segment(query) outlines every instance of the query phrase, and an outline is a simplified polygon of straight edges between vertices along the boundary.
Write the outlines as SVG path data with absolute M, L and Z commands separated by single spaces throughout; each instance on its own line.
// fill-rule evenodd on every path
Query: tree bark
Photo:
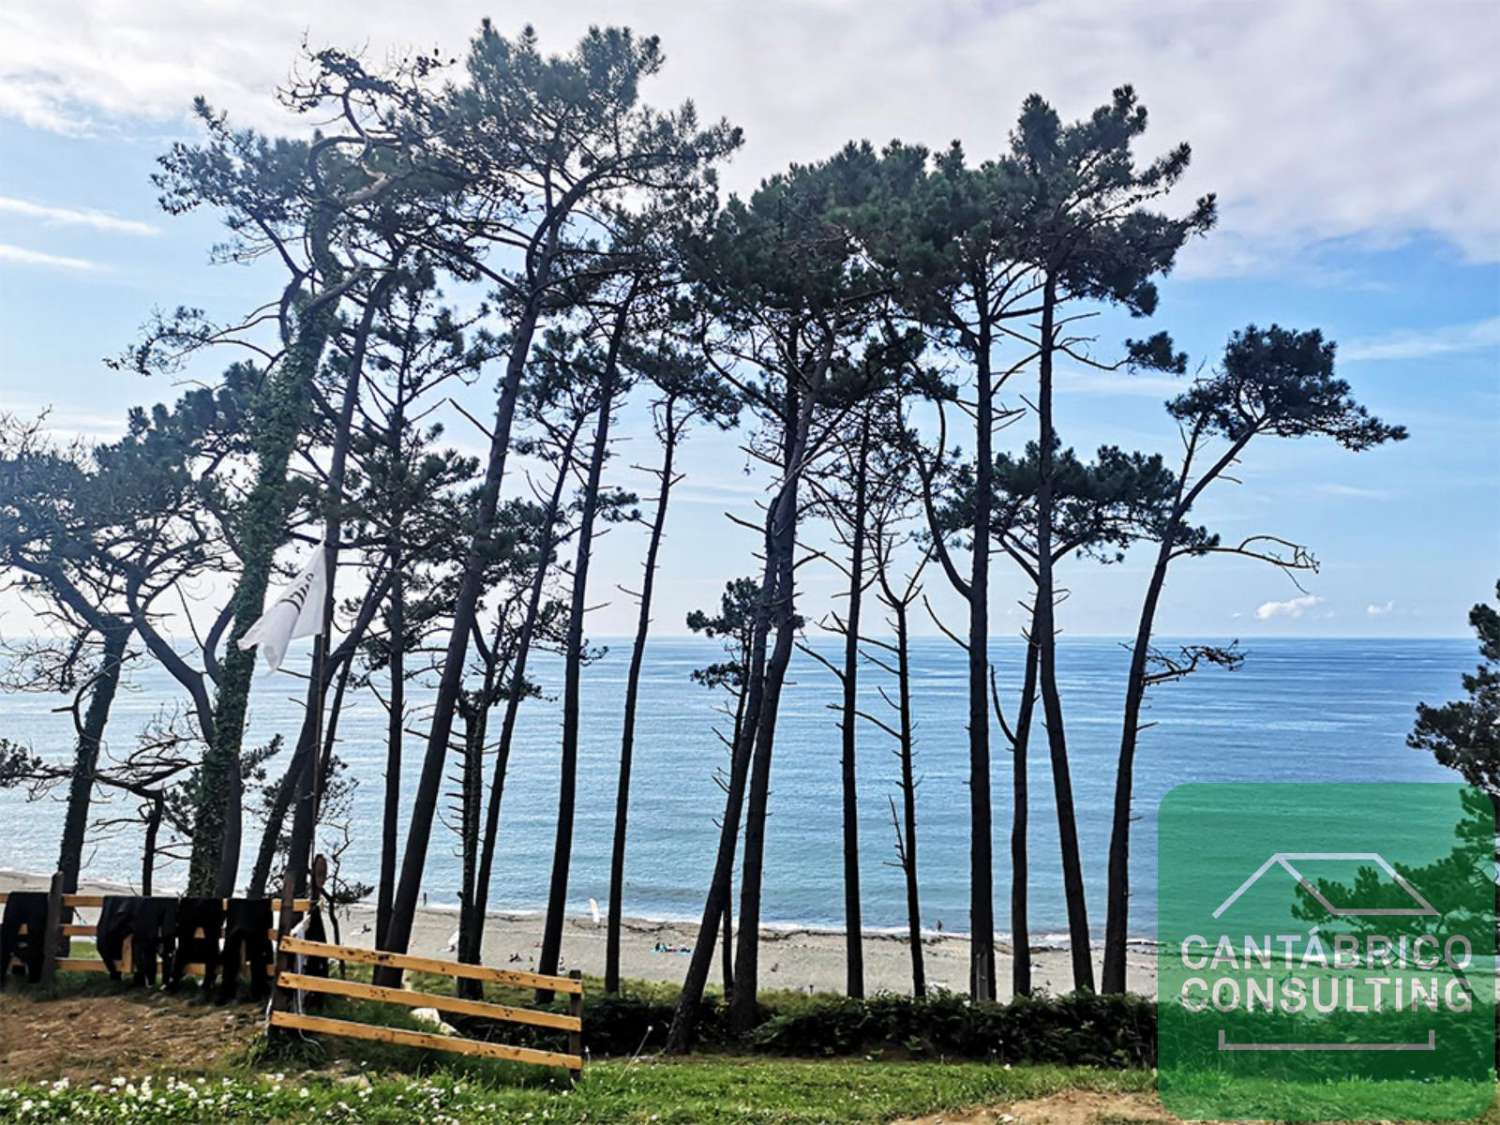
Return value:
M 305 701 L 305 714 L 294 756 L 282 781 L 266 825 L 248 890 L 254 898 L 263 895 L 289 802 L 293 820 L 286 875 L 299 891 L 304 887 L 316 823 L 315 791 L 319 788 L 316 782 L 322 748 L 319 743 L 327 687 L 332 677 L 328 643 L 332 624 L 348 455 L 369 336 L 383 295 L 393 276 L 389 274 L 376 285 L 368 297 L 355 336 L 335 430 L 324 507 L 324 539 L 322 545 L 327 587 L 320 632 L 322 644 L 315 649 L 313 675 L 309 678 Z
M 737 1034 L 746 1034 L 758 1019 L 758 957 L 765 830 L 779 699 L 794 645 L 795 621 L 794 579 L 800 479 L 807 458 L 812 416 L 832 357 L 833 339 L 831 332 L 808 378 L 806 388 L 789 387 L 786 416 L 796 421 L 785 450 L 786 477 L 772 507 L 767 539 L 767 580 L 762 589 L 772 598 L 767 603 L 768 624 L 775 622 L 775 643 L 764 665 L 764 679 L 754 724 L 745 733 L 754 739 L 747 797 L 735 985 L 730 1004 L 730 1025 Z
M 102 740 L 121 674 L 130 627 L 122 621 L 109 619 L 105 624 L 102 636 L 103 646 L 100 666 L 89 688 L 89 700 L 77 738 L 57 870 L 63 875 L 63 894 L 75 894 L 77 890 L 92 794 Z
M 856 774 L 859 640 L 864 579 L 864 530 L 867 500 L 870 411 L 867 407 L 862 420 L 855 469 L 855 492 L 851 531 L 852 535 L 842 690 L 841 734 L 841 781 L 844 889 L 846 925 L 846 993 L 853 998 L 864 998 L 864 986 L 859 855 L 858 794 Z
M 1038 576 L 1033 643 L 1039 645 L 1039 675 L 1053 776 L 1069 934 L 1070 951 L 1075 989 L 1094 991 L 1094 978 L 1086 898 L 1061 702 L 1056 677 L 1056 640 L 1052 551 L 1054 427 L 1052 413 L 1056 283 L 1050 272 L 1044 282 L 1038 400 L 1040 469 L 1037 499 L 1037 548 Z
M 916 801 L 916 782 L 914 766 L 914 726 L 911 705 L 907 603 L 891 595 L 888 601 L 895 616 L 898 692 L 901 781 L 904 829 L 902 852 L 902 863 L 906 889 L 909 939 L 914 997 L 921 999 L 926 995 L 925 968 L 921 932 Z
M 670 1025 L 666 1050 L 674 1054 L 686 1053 L 694 1043 L 701 1002 L 714 955 L 720 923 L 724 922 L 726 938 L 725 963 L 729 961 L 728 947 L 732 906 L 732 876 L 743 814 L 753 742 L 762 700 L 771 604 L 775 596 L 775 572 L 769 544 L 777 512 L 774 504 L 766 519 L 766 561 L 747 654 L 744 684 L 737 710 L 736 736 L 732 744 L 730 770 L 715 864 L 691 959 Z
M 483 580 L 483 572 L 497 513 L 500 484 L 504 474 L 520 384 L 540 314 L 540 297 L 533 297 L 518 320 L 498 400 L 485 477 L 477 499 L 476 526 L 464 563 L 464 574 L 456 603 L 416 792 L 411 801 L 412 814 L 386 942 L 389 952 L 406 952 L 421 892 L 421 884 L 452 726 Z M 539 266 L 539 289 L 550 276 L 551 247 Z M 378 984 L 400 985 L 400 970 L 382 970 Z
M 584 615 L 587 609 L 587 587 L 603 466 L 608 453 L 608 443 L 618 379 L 618 358 L 630 313 L 633 294 L 626 297 L 616 316 L 606 358 L 598 414 L 580 516 L 566 645 L 558 816 L 548 904 L 537 971 L 544 975 L 556 975 L 559 966 L 570 868 L 576 797 Z M 539 1002 L 550 1001 L 550 993 L 538 991 Z
M 151 897 L 153 893 L 153 884 L 154 868 L 159 832 L 164 812 L 164 796 L 159 793 L 154 796 L 146 824 L 142 860 L 141 895 L 145 897 Z
M 1187 484 L 1197 450 L 1200 430 L 1193 430 L 1178 478 L 1177 497 L 1160 544 L 1138 623 L 1128 678 L 1115 790 L 1108 874 L 1106 931 L 1102 980 L 1104 992 L 1125 992 L 1129 899 L 1129 844 L 1133 790 L 1133 768 L 1140 728 L 1140 716 L 1147 686 L 1147 669 L 1155 616 L 1176 545 L 1178 532 L 1200 494 L 1236 460 L 1254 432 L 1243 433 L 1191 486 Z
M 976 447 L 973 538 L 968 603 L 969 617 L 968 642 L 971 854 L 971 956 L 970 995 L 975 1002 L 993 1001 L 996 997 L 993 889 L 993 835 L 989 730 L 988 589 L 991 517 L 993 502 L 993 460 L 994 392 L 990 353 L 992 344 L 987 317 L 980 326 L 975 353 L 977 384 L 975 427 Z
M 403 536 L 406 512 L 404 482 L 398 484 L 393 497 L 387 547 L 392 569 L 388 622 L 390 683 L 388 705 L 387 746 L 375 933 L 377 948 L 385 949 L 393 902 L 398 850 L 402 760 L 405 729 L 405 588 Z M 386 438 L 387 453 L 391 460 L 391 473 L 404 477 L 404 454 L 402 440 L 405 422 L 405 368 L 399 373 L 395 401 Z
M 315 297 L 300 315 L 293 344 L 262 389 L 254 420 L 257 470 L 239 530 L 243 570 L 233 598 L 233 618 L 218 681 L 213 720 L 214 733 L 201 762 L 202 798 L 196 813 L 189 867 L 188 893 L 231 897 L 239 868 L 242 782 L 239 763 L 256 652 L 239 648 L 239 639 L 262 613 L 275 553 L 282 543 L 290 457 L 306 420 L 310 387 L 335 324 L 338 296 Z M 325 286 L 335 287 L 343 277 L 327 246 L 333 217 L 325 210 L 314 217 L 309 230 L 314 259 L 322 272 Z
M 569 473 L 579 427 L 575 425 L 570 431 L 561 453 L 558 472 L 544 515 L 544 530 L 523 624 L 510 674 L 510 684 L 490 789 L 475 892 L 477 914 L 482 920 L 487 908 L 494 854 L 497 846 L 500 816 L 510 754 L 522 699 L 522 689 L 555 543 L 555 527 Z
M 481 815 L 484 804 L 484 748 L 487 736 L 490 701 L 493 697 L 497 667 L 493 662 L 487 669 L 482 688 L 460 709 L 464 722 L 463 770 L 461 777 L 461 887 L 457 958 L 461 963 L 478 964 L 481 960 L 485 906 L 478 893 L 481 840 Z M 460 977 L 455 983 L 456 995 L 479 1000 L 483 995 L 482 982 Z
M 1172 536 L 1169 531 L 1161 543 L 1143 603 L 1129 668 L 1114 800 L 1108 874 L 1106 929 L 1101 989 L 1106 993 L 1124 993 L 1126 985 L 1126 944 L 1128 939 L 1129 863 L 1129 842 L 1131 807 L 1133 796 L 1133 767 L 1141 710 L 1146 684 L 1147 659 L 1155 612 L 1164 583 L 1170 558 Z
M 1011 837 L 1012 878 L 1011 899 L 1011 923 L 1013 948 L 1012 991 L 1015 996 L 1029 995 L 1032 991 L 1028 893 L 1029 869 L 1028 844 L 1029 818 L 1029 790 L 1028 763 L 1029 741 L 1035 706 L 1039 660 L 1035 634 L 1036 623 L 1033 615 L 1032 634 L 1028 639 L 1022 694 L 1013 735 L 1013 817 Z
M 675 400 L 670 395 L 664 405 L 663 458 L 659 474 L 659 491 L 645 560 L 637 627 L 626 686 L 612 853 L 606 941 L 605 992 L 618 995 L 620 988 L 620 963 L 626 842 L 636 714 L 640 681 L 651 618 L 651 609 L 658 555 L 664 530 L 669 499 L 674 480 L 674 452 L 678 434 L 674 414 Z
M 350 355 L 350 368 L 345 374 L 344 399 L 339 406 L 339 419 L 329 467 L 329 489 L 324 503 L 323 546 L 324 571 L 330 584 L 323 605 L 323 620 L 314 649 L 314 670 L 308 689 L 308 711 L 312 718 L 312 733 L 308 756 L 297 778 L 285 877 L 300 893 L 308 884 L 324 776 L 328 770 L 323 757 L 333 757 L 321 744 L 324 704 L 334 672 L 328 661 L 339 570 L 339 543 L 344 527 L 344 478 L 347 473 L 354 416 L 365 374 L 365 355 L 378 310 L 395 275 L 386 274 L 369 294 Z M 330 748 L 338 718 L 336 714 L 329 723 Z M 374 607 L 366 605 L 366 613 L 374 616 Z M 347 658 L 353 662 L 353 648 Z

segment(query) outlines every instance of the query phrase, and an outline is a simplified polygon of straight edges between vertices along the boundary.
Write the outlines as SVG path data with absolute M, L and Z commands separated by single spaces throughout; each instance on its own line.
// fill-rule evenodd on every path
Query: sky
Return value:
M 274 104 L 303 42 L 362 50 L 372 62 L 415 47 L 459 57 L 484 14 L 508 34 L 532 21 L 547 51 L 565 51 L 590 23 L 618 23 L 661 37 L 668 64 L 643 95 L 661 106 L 692 98 L 702 115 L 743 126 L 746 141 L 721 178 L 741 193 L 789 162 L 820 159 L 851 139 L 962 142 L 974 158 L 1001 151 L 1023 97 L 1039 92 L 1071 119 L 1131 82 L 1152 114 L 1143 155 L 1189 141 L 1193 166 L 1167 209 L 1186 210 L 1198 193 L 1218 193 L 1220 227 L 1183 253 L 1149 328 L 1168 330 L 1197 364 L 1211 366 L 1231 331 L 1248 323 L 1320 328 L 1339 343 L 1339 371 L 1377 414 L 1410 427 L 1410 441 L 1356 456 L 1323 443 L 1262 440 L 1198 513 L 1230 539 L 1268 532 L 1311 546 L 1322 567 L 1297 588 L 1275 570 L 1233 558 L 1193 561 L 1175 571 L 1158 618 L 1158 633 L 1177 636 L 1464 635 L 1468 606 L 1492 593 L 1500 567 L 1500 101 L 1500 14 L 1491 2 L 1219 2 L 890 3 L 880 0 L 472 5 L 444 0 L 270 5 L 180 0 L 11 0 L 0 8 L 0 411 L 47 416 L 59 436 L 114 437 L 130 405 L 174 399 L 180 386 L 105 369 L 155 308 L 190 304 L 227 317 L 263 300 L 268 279 L 250 268 L 210 264 L 220 232 L 213 215 L 165 216 L 148 181 L 155 159 L 172 141 L 196 136 L 187 107 L 201 93 L 239 122 L 278 132 L 299 129 Z M 687 610 L 713 604 L 725 580 L 753 569 L 751 540 L 725 514 L 752 518 L 766 481 L 747 471 L 740 436 L 698 432 L 688 440 L 659 582 L 657 631 L 681 634 Z M 1105 442 L 1175 455 L 1178 439 L 1161 406 L 1181 385 L 1166 378 L 1065 371 L 1056 408 L 1064 440 L 1085 451 Z M 1118 635 L 1133 632 L 1147 565 L 1135 554 L 1111 568 L 1070 561 L 1059 621 L 1066 635 Z M 591 632 L 602 637 L 630 632 L 643 543 L 633 528 L 614 528 L 596 553 Z M 646 492 L 652 480 L 630 468 L 656 459 L 643 417 L 627 415 L 614 483 Z M 996 565 L 992 630 L 1010 636 L 1021 626 L 1021 579 Z M 804 614 L 815 619 L 836 604 L 837 572 L 804 567 Z M 1144 327 L 1109 313 L 1096 321 L 1101 355 Z M 0 594 L 0 632 L 25 632 L 29 613 L 12 595 Z M 959 609 L 935 571 L 928 582 L 939 615 L 957 622 Z M 454 444 L 476 449 L 480 437 L 453 419 Z M 191 368 L 182 378 L 211 381 L 219 356 Z M 483 410 L 487 377 L 469 400 Z

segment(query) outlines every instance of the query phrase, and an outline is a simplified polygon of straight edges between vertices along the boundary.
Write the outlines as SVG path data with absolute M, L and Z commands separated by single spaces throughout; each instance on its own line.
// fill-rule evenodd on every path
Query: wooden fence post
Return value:
M 569 1010 L 571 1015 L 580 1021 L 576 1030 L 571 1030 L 569 1034 L 569 1053 L 583 1059 L 583 1041 L 581 1020 L 583 1013 L 583 997 L 581 989 L 569 994 Z M 578 1071 L 569 1070 L 570 1083 L 576 1083 L 581 1076 L 581 1067 Z M 569 977 L 574 980 L 581 980 L 582 976 L 581 970 L 574 969 L 569 972 Z
M 43 947 L 42 982 L 49 987 L 55 984 L 60 949 L 62 940 L 63 897 L 64 875 L 57 871 L 52 877 L 48 894 L 46 920 L 41 938 Z

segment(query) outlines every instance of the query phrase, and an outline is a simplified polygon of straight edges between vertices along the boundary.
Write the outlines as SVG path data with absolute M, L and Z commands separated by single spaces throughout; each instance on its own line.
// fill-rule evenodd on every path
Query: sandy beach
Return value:
M 842 933 L 795 928 L 770 928 L 762 931 L 762 987 L 814 992 L 840 992 L 844 982 L 844 939 Z M 681 981 L 690 949 L 698 929 L 697 924 L 626 918 L 622 942 L 622 972 L 626 978 L 672 983 Z M 487 917 L 483 962 L 492 966 L 534 969 L 539 952 L 542 921 L 540 913 L 498 914 Z M 911 986 L 909 943 L 903 934 L 865 934 L 866 990 L 909 994 Z M 929 987 L 966 991 L 969 939 L 960 935 L 934 934 L 924 938 L 924 959 Z M 605 952 L 605 929 L 586 915 L 569 917 L 564 932 L 563 967 L 602 976 Z M 458 924 L 456 910 L 429 907 L 418 910 L 410 951 L 415 954 L 445 957 Z M 1050 948 L 1033 952 L 1033 981 L 1037 988 L 1056 994 L 1070 990 L 1070 961 L 1067 949 Z M 374 904 L 360 903 L 342 910 L 338 922 L 343 943 L 373 947 Z M 1144 943 L 1132 946 L 1127 979 L 1132 991 L 1154 996 L 1156 971 L 1152 949 Z M 46 889 L 46 877 L 0 871 L 0 890 Z M 1001 944 L 998 971 L 1001 998 L 1010 998 L 1012 950 Z M 80 893 L 132 893 L 129 887 L 84 879 Z M 721 971 L 716 961 L 710 981 L 721 980 Z M 82 911 L 83 921 L 93 922 L 90 911 Z

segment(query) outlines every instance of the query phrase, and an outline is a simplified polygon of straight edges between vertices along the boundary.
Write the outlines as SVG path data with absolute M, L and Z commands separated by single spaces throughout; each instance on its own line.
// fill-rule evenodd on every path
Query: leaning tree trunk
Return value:
M 103 736 L 120 678 L 130 629 L 124 622 L 110 619 L 103 628 L 103 648 L 100 666 L 89 688 L 89 703 L 78 732 L 57 870 L 63 875 L 63 894 L 75 894 L 77 890 L 91 799 Z
M 968 603 L 969 614 L 968 645 L 969 698 L 968 707 L 970 819 L 971 939 L 970 994 L 974 1001 L 994 1001 L 996 977 L 994 935 L 992 810 L 989 726 L 988 588 L 993 480 L 992 432 L 994 423 L 994 391 L 990 355 L 991 341 L 987 319 L 981 326 L 975 356 L 977 372 L 975 485 L 973 507 L 973 538 Z
M 737 829 L 736 838 L 731 840 L 730 875 L 725 887 L 725 896 L 722 917 L 721 974 L 724 995 L 726 1002 L 732 999 L 734 983 L 733 940 L 733 888 L 732 877 L 733 851 L 737 844 Z M 747 693 L 746 686 L 742 681 L 736 697 L 735 721 L 733 729 L 733 738 L 730 744 L 731 751 L 740 744 L 744 729 Z M 745 778 L 743 771 L 740 780 L 740 801 L 736 808 L 736 824 L 741 814 Z M 744 764 L 748 769 L 748 758 Z
M 487 671 L 482 689 L 472 697 L 470 706 L 462 711 L 465 723 L 460 797 L 461 887 L 457 958 L 461 963 L 478 964 L 481 958 L 485 912 L 477 894 L 481 844 L 481 818 L 484 802 L 484 748 L 487 735 L 490 704 L 493 694 L 496 671 L 493 663 Z M 481 981 L 460 977 L 455 983 L 457 996 L 481 1000 L 483 993 Z
M 1029 789 L 1028 766 L 1029 740 L 1034 713 L 1039 659 L 1033 618 L 1032 635 L 1028 640 L 1022 693 L 1013 738 L 1013 814 L 1011 838 L 1012 879 L 1011 898 L 1011 926 L 1013 939 L 1012 991 L 1015 996 L 1027 996 L 1032 992 L 1028 893 L 1029 871 L 1028 843 L 1029 821 Z
M 926 981 L 921 929 L 921 914 L 919 888 L 916 794 L 917 784 L 914 765 L 914 724 L 911 705 L 908 619 L 907 614 L 908 603 L 892 597 L 889 602 L 895 617 L 898 694 L 902 811 L 904 827 L 901 858 L 906 891 L 910 953 L 914 996 L 920 999 L 926 995 Z
M 483 833 L 475 893 L 476 911 L 482 920 L 487 909 L 493 861 L 498 839 L 500 817 L 509 760 L 521 704 L 528 660 L 541 610 L 546 578 L 549 571 L 555 544 L 555 527 L 566 483 L 570 474 L 573 452 L 579 428 L 576 424 L 570 431 L 559 459 L 559 470 L 544 514 L 543 533 L 535 572 L 510 674 L 505 713 L 497 747 Z
M 391 462 L 390 472 L 397 477 L 389 520 L 387 551 L 391 559 L 392 576 L 387 619 L 389 682 L 387 745 L 375 933 L 377 948 L 385 949 L 392 908 L 399 841 L 398 837 L 405 714 L 406 642 L 404 552 L 403 538 L 406 512 L 402 441 L 405 424 L 405 367 L 399 373 L 395 398 L 386 438 L 387 452 Z
M 233 597 L 233 618 L 220 671 L 214 709 L 214 734 L 200 765 L 201 796 L 194 823 L 188 885 L 189 894 L 231 896 L 237 878 L 241 843 L 242 787 L 240 757 L 256 651 L 240 649 L 238 641 L 262 613 L 275 553 L 281 544 L 287 504 L 290 458 L 305 423 L 311 386 L 336 320 L 339 297 L 327 293 L 306 303 L 299 317 L 294 341 L 260 392 L 253 420 L 253 445 L 257 458 L 256 475 L 238 528 L 242 573 Z M 330 215 L 320 213 L 311 223 L 310 236 L 325 285 L 337 288 L 343 277 L 328 248 Z
M 384 949 L 391 916 L 397 857 L 401 786 L 400 782 L 405 718 L 405 584 L 402 569 L 404 561 L 398 535 L 392 535 L 392 581 L 389 616 L 389 688 L 384 802 L 382 811 L 381 856 L 377 896 L 376 927 L 376 947 Z
M 669 396 L 664 408 L 665 417 L 663 461 L 659 472 L 659 492 L 645 560 L 637 627 L 626 686 L 612 853 L 606 941 L 605 976 L 605 993 L 616 994 L 620 991 L 620 963 L 626 839 L 636 714 L 640 681 L 651 618 L 651 610 L 657 562 L 674 475 L 674 456 L 677 431 L 673 416 L 674 402 Z
M 794 600 L 795 554 L 798 520 L 798 484 L 807 459 L 812 416 L 832 356 L 831 334 L 812 372 L 804 394 L 794 387 L 789 389 L 787 417 L 796 419 L 795 429 L 786 445 L 786 479 L 772 508 L 767 545 L 767 591 L 774 600 L 766 607 L 776 626 L 776 641 L 765 662 L 764 681 L 755 722 L 745 734 L 754 740 L 745 817 L 744 856 L 734 992 L 730 1004 L 730 1023 L 735 1033 L 748 1033 L 758 1017 L 758 958 L 765 831 L 771 767 L 779 700 L 793 649 L 796 619 Z
M 581 692 L 581 680 L 584 616 L 587 609 L 587 586 L 603 466 L 608 452 L 609 435 L 618 378 L 618 357 L 628 318 L 631 298 L 627 297 L 616 317 L 605 366 L 596 426 L 580 516 L 565 653 L 562 736 L 558 814 L 548 905 L 537 971 L 544 975 L 555 975 L 559 967 L 570 868 L 575 809 Z M 543 990 L 537 995 L 545 1002 L 551 995 Z
M 313 674 L 308 681 L 304 718 L 293 757 L 279 787 L 266 823 L 248 891 L 253 898 L 263 895 L 286 813 L 292 811 L 293 821 L 286 874 L 298 892 L 304 888 L 316 822 L 314 775 L 322 748 L 319 743 L 327 687 L 332 677 L 328 648 L 332 620 L 348 456 L 368 341 L 381 299 L 393 275 L 387 275 L 372 289 L 358 324 L 336 425 L 324 505 L 324 559 L 327 588 L 320 629 L 321 644 L 316 647 Z M 373 614 L 369 604 L 362 610 L 360 632 Z
M 141 895 L 148 898 L 152 896 L 155 859 L 157 852 L 159 832 L 165 809 L 165 794 L 158 792 L 151 796 L 151 810 L 147 816 L 142 856 Z
M 715 865 L 689 966 L 675 1007 L 666 1048 L 669 1053 L 680 1054 L 692 1049 L 703 995 L 711 967 L 721 920 L 726 932 L 725 961 L 728 965 L 729 918 L 732 912 L 732 876 L 744 806 L 754 734 L 758 721 L 765 681 L 766 648 L 770 622 L 770 607 L 775 596 L 775 571 L 769 547 L 775 516 L 775 506 L 767 516 L 765 539 L 768 545 L 761 593 L 757 603 L 746 656 L 745 677 L 737 712 L 735 737 L 731 745 L 731 762 Z
M 846 994 L 853 998 L 864 997 L 864 976 L 859 859 L 858 796 L 856 769 L 858 698 L 859 635 L 864 583 L 864 529 L 867 502 L 870 411 L 866 408 L 862 422 L 855 471 L 855 493 L 852 520 L 852 535 L 842 690 L 841 732 L 841 774 L 843 865 L 846 929 Z
M 1146 688 L 1147 660 L 1154 617 L 1170 559 L 1172 537 L 1169 532 L 1161 544 L 1141 611 L 1129 669 L 1116 781 L 1109 860 L 1102 988 L 1105 993 L 1124 993 L 1126 986 L 1126 957 L 1128 934 L 1129 882 L 1128 878 L 1130 818 L 1133 795 L 1133 765 L 1139 730 L 1139 721 Z
M 420 896 L 425 862 L 441 789 L 443 769 L 483 581 L 484 564 L 489 557 L 498 508 L 499 488 L 504 474 L 521 380 L 540 314 L 540 299 L 535 299 L 526 306 L 515 327 L 509 359 L 499 394 L 485 477 L 478 496 L 474 527 L 454 612 L 417 787 L 411 803 L 411 819 L 386 942 L 388 951 L 402 953 L 407 950 Z M 398 985 L 402 976 L 399 970 L 381 970 L 379 984 Z M 544 284 L 550 275 L 551 249 L 539 265 L 539 284 Z
M 1254 431 L 1243 433 L 1220 456 L 1214 464 L 1187 486 L 1197 444 L 1195 430 L 1178 478 L 1178 493 L 1158 553 L 1138 623 L 1128 678 L 1117 772 L 1109 862 L 1103 980 L 1104 992 L 1125 992 L 1129 899 L 1129 845 L 1133 791 L 1133 768 L 1140 730 L 1140 718 L 1148 681 L 1147 671 L 1154 620 L 1177 540 L 1177 532 L 1201 493 L 1236 461 Z
M 1075 990 L 1095 990 L 1090 934 L 1080 848 L 1060 695 L 1056 677 L 1056 630 L 1054 620 L 1054 586 L 1052 553 L 1054 425 L 1052 419 L 1054 331 L 1056 280 L 1049 274 L 1044 284 L 1038 400 L 1040 469 L 1037 496 L 1036 540 L 1038 575 L 1033 642 L 1039 646 L 1039 676 L 1052 768 L 1074 984 Z
M 778 544 L 771 556 L 778 570 L 773 611 L 776 622 L 776 638 L 765 665 L 765 683 L 757 725 L 746 736 L 754 737 L 745 818 L 744 849 L 735 989 L 730 1002 L 730 1021 L 732 1029 L 741 1036 L 753 1028 L 758 1015 L 758 954 L 765 831 L 770 787 L 770 773 L 779 700 L 794 644 L 794 619 L 790 605 L 793 596 L 791 555 L 786 543 L 786 531 L 777 533 Z

